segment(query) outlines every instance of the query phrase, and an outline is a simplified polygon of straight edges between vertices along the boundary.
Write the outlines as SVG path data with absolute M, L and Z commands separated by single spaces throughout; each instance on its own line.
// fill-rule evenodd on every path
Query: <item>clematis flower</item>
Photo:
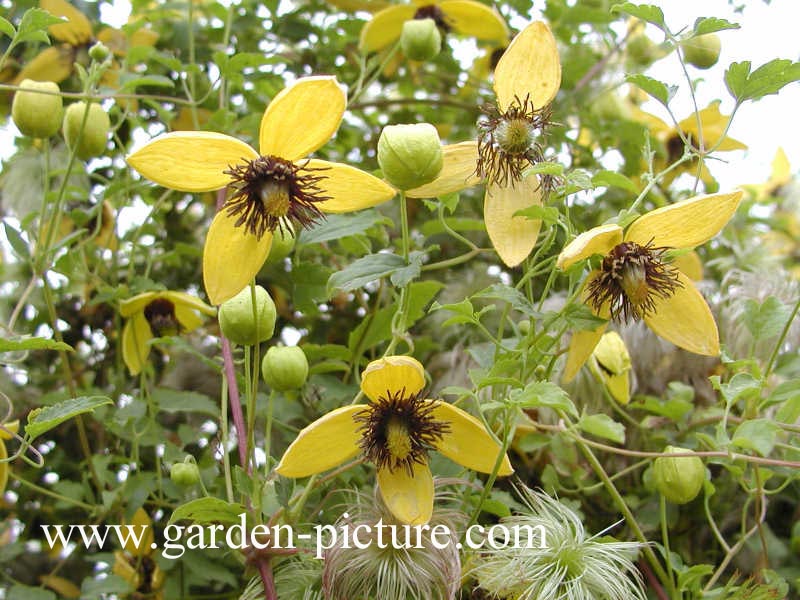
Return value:
M 361 31 L 359 48 L 365 53 L 376 52 L 392 45 L 400 39 L 404 23 L 409 20 L 430 18 L 434 20 L 437 26 L 443 34 L 453 32 L 486 41 L 504 43 L 508 40 L 508 30 L 505 22 L 499 13 L 486 5 L 473 0 L 414 0 L 413 4 L 401 4 L 390 6 L 375 13 L 370 21 L 365 24 Z
M 692 248 L 704 243 L 716 235 L 735 213 L 743 193 L 739 191 L 733 193 L 698 196 L 645 213 L 625 229 L 615 224 L 601 225 L 579 235 L 564 248 L 557 259 L 557 266 L 563 270 L 582 260 L 598 255 L 603 257 L 600 267 L 592 271 L 587 279 L 582 292 L 583 299 L 598 317 L 623 321 L 642 319 L 653 332 L 675 345 L 697 354 L 716 357 L 719 353 L 719 336 L 715 321 L 706 302 L 687 275 L 668 259 L 668 251 Z M 577 331 L 572 335 L 564 373 L 565 382 L 571 380 L 592 353 L 606 328 L 605 323 L 594 330 Z
M 9 462 L 5 461 L 8 459 L 8 452 L 5 445 L 5 440 L 11 440 L 18 431 L 19 427 L 19 420 L 3 423 L 0 429 L 0 498 L 4 494 L 8 479 L 9 473 Z
M 40 0 L 40 7 L 56 16 L 66 18 L 67 22 L 51 25 L 48 29 L 49 36 L 62 43 L 47 48 L 25 65 L 12 82 L 16 84 L 27 78 L 39 81 L 51 81 L 59 83 L 67 79 L 71 74 L 75 63 L 86 59 L 85 55 L 90 47 L 97 41 L 103 42 L 116 56 L 124 56 L 128 48 L 138 46 L 153 46 L 159 37 L 156 33 L 146 28 L 140 28 L 129 34 L 117 29 L 107 27 L 100 30 L 94 39 L 92 32 L 92 25 L 85 15 L 64 0 Z M 113 71 L 106 74 L 106 84 L 115 78 Z
M 131 525 L 138 532 L 143 532 L 138 547 L 134 542 L 132 536 L 128 537 L 123 549 L 114 552 L 115 561 L 112 567 L 112 572 L 126 581 L 136 592 L 130 597 L 137 598 L 148 598 L 154 600 L 163 600 L 164 574 L 152 557 L 154 542 L 154 538 L 151 519 L 143 509 L 139 508 L 134 514 Z
M 534 175 L 523 177 L 524 168 L 543 160 L 541 138 L 547 125 L 550 105 L 560 87 L 561 69 L 557 46 L 549 27 L 544 22 L 533 22 L 514 38 L 500 59 L 495 70 L 494 88 L 497 99 L 497 110 L 481 127 L 478 142 L 465 142 L 444 147 L 444 165 L 438 178 L 431 183 L 407 192 L 408 197 L 422 198 L 439 196 L 471 187 L 482 180 L 487 184 L 484 199 L 484 219 L 489 237 L 496 251 L 505 264 L 512 267 L 521 263 L 534 248 L 542 221 L 514 215 L 520 210 L 542 204 L 546 191 L 546 182 Z
M 424 399 L 425 374 L 422 365 L 413 358 L 405 356 L 391 356 L 370 362 L 362 374 L 361 389 L 369 400 L 368 404 L 353 405 L 335 409 L 303 429 L 286 451 L 276 469 L 281 476 L 299 478 L 322 472 L 353 458 L 361 452 L 377 467 L 377 482 L 383 500 L 393 515 L 402 522 L 414 525 L 427 523 L 432 515 L 434 490 L 432 475 L 428 466 L 428 454 L 435 449 L 464 467 L 486 473 L 492 473 L 501 448 L 479 420 L 460 409 L 443 401 Z M 508 475 L 514 472 L 507 457 L 503 455 L 497 475 Z
M 326 213 L 344 213 L 375 206 L 393 197 L 396 191 L 380 179 L 347 165 L 303 157 L 319 148 L 331 138 L 341 123 L 347 99 L 334 77 L 305 77 L 281 91 L 266 108 L 261 121 L 259 137 L 260 153 L 240 140 L 224 134 L 212 132 L 179 131 L 161 135 L 128 157 L 128 163 L 145 177 L 163 186 L 185 192 L 208 192 L 228 186 L 233 192 L 211 223 L 206 239 L 203 256 L 203 271 L 205 287 L 211 303 L 218 305 L 240 292 L 260 270 L 269 252 L 275 229 L 286 230 L 290 222 L 295 230 L 312 225 Z
M 215 317 L 216 310 L 195 297 L 185 293 L 169 291 L 143 293 L 121 302 L 120 311 L 121 315 L 128 319 L 123 329 L 122 338 L 122 349 L 123 359 L 131 374 L 136 376 L 141 371 L 150 351 L 149 340 L 153 338 L 177 334 L 194 330 L 203 323 L 199 313 Z

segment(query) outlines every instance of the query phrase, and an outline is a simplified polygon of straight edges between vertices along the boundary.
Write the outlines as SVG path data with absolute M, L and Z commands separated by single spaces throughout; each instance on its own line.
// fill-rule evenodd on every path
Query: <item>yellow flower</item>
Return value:
M 371 362 L 362 374 L 361 389 L 369 400 L 369 404 L 353 405 L 335 409 L 303 429 L 286 451 L 276 469 L 279 474 L 288 477 L 304 477 L 330 469 L 362 453 L 377 466 L 377 480 L 382 498 L 394 516 L 408 524 L 424 524 L 430 519 L 433 508 L 433 478 L 428 466 L 428 453 L 435 449 L 464 467 L 486 473 L 493 471 L 501 449 L 480 421 L 457 407 L 438 400 L 424 399 L 425 374 L 422 365 L 413 358 L 405 356 L 391 356 Z M 497 475 L 505 476 L 514 472 L 507 457 L 503 455 Z
M 132 597 L 137 598 L 144 597 L 154 600 L 162 600 L 163 594 L 164 574 L 152 558 L 154 537 L 152 527 L 152 522 L 147 513 L 140 507 L 135 513 L 131 524 L 137 534 L 145 531 L 141 538 L 141 542 L 137 547 L 133 542 L 132 537 L 128 537 L 123 550 L 114 551 L 115 561 L 111 571 L 129 583 L 135 592 Z
M 233 192 L 210 226 L 204 247 L 203 270 L 205 287 L 211 303 L 218 305 L 240 292 L 260 270 L 269 252 L 275 229 L 285 230 L 290 221 L 296 229 L 309 226 L 326 213 L 342 213 L 375 206 L 393 197 L 396 191 L 380 179 L 347 165 L 303 157 L 324 145 L 337 130 L 345 110 L 346 96 L 333 77 L 307 77 L 282 90 L 267 107 L 262 117 L 259 137 L 260 153 L 244 142 L 222 133 L 181 131 L 160 136 L 129 156 L 128 163 L 146 177 L 165 187 L 187 192 L 206 192 L 230 186 Z
M 505 264 L 512 267 L 522 262 L 534 248 L 541 224 L 540 220 L 515 215 L 519 210 L 542 204 L 546 189 L 537 176 L 522 177 L 522 172 L 529 165 L 543 160 L 539 137 L 547 124 L 548 108 L 560 87 L 561 69 L 556 42 L 548 26 L 542 22 L 533 22 L 514 38 L 500 59 L 495 70 L 494 88 L 497 98 L 497 113 L 484 124 L 479 141 L 444 146 L 444 165 L 439 177 L 431 183 L 407 192 L 408 197 L 424 198 L 438 196 L 468 188 L 485 179 L 484 219 L 491 242 Z
M 630 399 L 630 392 L 629 373 L 631 369 L 631 360 L 626 345 L 617 332 L 612 331 L 603 334 L 593 352 L 590 361 L 590 367 L 596 378 L 606 387 L 613 398 L 621 404 L 628 404 Z
M 0 497 L 4 492 L 7 484 L 9 473 L 9 463 L 5 461 L 8 457 L 8 453 L 4 441 L 12 439 L 19 429 L 19 421 L 16 420 L 11 422 L 3 423 L 0 432 Z
M 404 23 L 409 20 L 431 18 L 444 33 L 453 32 L 474 37 L 478 39 L 503 43 L 508 40 L 508 30 L 504 20 L 497 11 L 479 2 L 472 0 L 414 0 L 413 4 L 401 4 L 390 6 L 375 13 L 362 29 L 360 37 L 360 50 L 365 53 L 376 52 L 397 42 L 400 38 Z
M 47 31 L 51 37 L 63 43 L 45 49 L 24 66 L 13 81 L 15 85 L 25 79 L 40 81 L 52 81 L 58 83 L 67 79 L 72 72 L 74 63 L 85 60 L 83 56 L 96 41 L 101 41 L 117 56 L 125 55 L 128 47 L 143 46 L 153 46 L 159 36 L 150 29 L 141 28 L 130 34 L 111 28 L 102 28 L 94 39 L 92 33 L 92 25 L 85 15 L 64 0 L 40 0 L 40 7 L 56 16 L 66 18 L 66 22 L 50 26 Z M 115 75 L 107 73 L 108 78 L 114 79 Z
M 605 319 L 612 317 L 616 320 L 642 319 L 654 333 L 680 347 L 697 354 L 715 356 L 719 354 L 719 338 L 716 324 L 706 302 L 687 275 L 667 260 L 666 253 L 673 249 L 689 249 L 704 243 L 716 235 L 735 213 L 742 196 L 742 191 L 732 193 L 698 196 L 649 212 L 635 220 L 625 231 L 616 224 L 601 225 L 579 235 L 564 248 L 558 257 L 557 266 L 563 270 L 594 255 L 603 255 L 602 265 L 590 273 L 583 288 L 582 297 L 596 315 Z M 565 382 L 571 380 L 591 354 L 607 327 L 603 324 L 594 330 L 577 331 L 572 335 L 564 373 Z
M 155 337 L 159 337 L 192 331 L 202 325 L 202 319 L 197 313 L 215 316 L 217 310 L 194 297 L 183 292 L 161 291 L 143 293 L 121 302 L 120 314 L 128 319 L 123 329 L 122 346 L 123 359 L 132 376 L 140 373 L 150 352 L 149 340 Z

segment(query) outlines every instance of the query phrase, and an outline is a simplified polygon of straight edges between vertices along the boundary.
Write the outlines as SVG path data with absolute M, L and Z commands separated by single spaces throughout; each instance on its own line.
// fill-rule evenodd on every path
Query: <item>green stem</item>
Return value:
M 788 334 L 792 323 L 800 310 L 800 297 L 795 304 L 791 314 L 788 319 L 781 332 L 781 335 L 776 343 L 767 365 L 763 379 L 766 381 L 771 374 L 781 349 Z
M 273 415 L 275 394 L 275 390 L 270 390 L 268 401 L 267 415 L 266 419 L 265 434 L 264 448 L 266 456 L 265 465 L 265 477 L 269 477 L 271 466 L 271 442 L 273 422 Z
M 659 494 L 659 509 L 662 543 L 665 553 L 665 559 L 668 578 L 666 582 L 670 598 L 676 598 L 676 593 L 669 540 L 666 509 L 666 500 L 662 494 Z

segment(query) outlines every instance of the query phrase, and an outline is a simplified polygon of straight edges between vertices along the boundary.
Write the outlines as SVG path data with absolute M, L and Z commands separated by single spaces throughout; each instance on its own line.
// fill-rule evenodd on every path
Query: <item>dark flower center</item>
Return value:
M 358 430 L 362 435 L 360 445 L 364 455 L 380 469 L 387 468 L 391 471 L 404 468 L 411 476 L 414 464 L 427 464 L 427 452 L 436 448 L 436 443 L 449 429 L 449 424 L 435 419 L 433 415 L 435 403 L 424 400 L 422 392 L 414 396 L 406 397 L 404 389 L 393 394 L 389 391 L 375 402 L 369 401 L 368 406 L 354 416 L 354 420 L 359 424 Z
M 181 326 L 175 314 L 175 306 L 170 300 L 163 298 L 157 298 L 144 307 L 144 314 L 150 326 L 153 335 L 157 337 L 176 335 L 181 332 Z
M 678 269 L 670 264 L 665 258 L 668 247 L 653 247 L 651 242 L 643 246 L 633 242 L 623 242 L 613 248 L 603 260 L 599 273 L 589 284 L 589 301 L 596 311 L 600 312 L 602 306 L 608 304 L 612 320 L 621 321 L 638 320 L 655 312 L 656 300 L 670 298 L 682 285 L 678 278 Z
M 418 8 L 412 19 L 420 20 L 428 18 L 432 19 L 435 23 L 437 27 L 442 33 L 447 34 L 452 30 L 451 26 L 447 23 L 445 15 L 439 6 L 435 5 L 428 5 Z
M 330 199 L 317 184 L 326 177 L 315 173 L 327 169 L 307 167 L 307 163 L 302 165 L 274 156 L 261 156 L 229 168 L 224 172 L 232 177 L 231 187 L 235 190 L 224 206 L 229 216 L 239 216 L 235 226 L 244 226 L 259 239 L 268 231 L 273 232 L 278 228 L 284 236 L 292 231 L 287 225 L 292 222 L 303 228 L 310 227 L 325 216 L 316 204 Z

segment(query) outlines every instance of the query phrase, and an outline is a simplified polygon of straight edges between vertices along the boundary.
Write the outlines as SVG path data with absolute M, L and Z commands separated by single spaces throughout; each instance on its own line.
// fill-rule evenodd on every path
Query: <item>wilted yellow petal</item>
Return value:
M 149 354 L 150 348 L 147 343 L 152 337 L 152 331 L 148 322 L 143 313 L 139 312 L 128 319 L 123 328 L 122 337 L 122 349 L 123 359 L 131 375 L 138 375 L 141 371 L 146 360 Z
M 261 155 L 267 156 L 272 155 L 293 161 L 306 156 L 328 142 L 339 127 L 346 105 L 346 97 L 334 77 L 326 76 L 302 78 L 282 90 L 273 99 L 267 107 L 261 121 L 259 138 Z
M 268 231 L 259 239 L 247 230 L 245 226 L 235 226 L 239 216 L 228 216 L 227 211 L 224 207 L 214 218 L 207 233 L 203 253 L 203 275 L 205 288 L 211 304 L 218 305 L 233 297 L 246 287 L 263 266 L 272 244 L 272 234 Z
M 92 35 L 92 31 L 91 24 L 86 16 L 70 4 L 64 0 L 40 0 L 40 7 L 53 15 L 66 18 L 68 22 L 56 24 L 48 27 L 49 34 L 56 39 L 67 43 L 73 46 L 78 46 L 88 43 Z
M 149 556 L 154 551 L 151 547 L 154 540 L 154 534 L 152 528 L 152 522 L 147 513 L 140 507 L 136 511 L 130 524 L 134 529 L 137 538 L 142 538 L 138 546 L 134 543 L 133 536 L 129 536 L 122 548 L 133 556 Z
M 403 468 L 392 471 L 386 468 L 377 470 L 377 480 L 381 495 L 387 507 L 394 516 L 402 522 L 411 525 L 423 525 L 429 521 L 432 514 L 434 493 L 433 478 L 428 466 L 414 463 L 411 475 Z
M 708 149 L 716 145 L 722 138 L 731 117 L 720 114 L 718 102 L 714 102 L 704 109 L 678 123 L 678 128 L 686 134 L 690 135 L 694 145 L 699 144 L 698 115 L 701 123 L 704 147 Z M 723 151 L 746 149 L 747 147 L 744 143 L 726 136 L 716 150 Z
M 443 0 L 438 6 L 444 14 L 445 22 L 451 27 L 454 32 L 464 35 L 472 36 L 478 39 L 506 43 L 509 37 L 509 32 L 505 21 L 497 11 L 484 4 L 470 0 Z
M 45 586 L 53 590 L 61 597 L 71 600 L 80 598 L 81 594 L 80 588 L 79 588 L 72 582 L 65 578 L 53 575 L 46 574 L 39 576 L 39 581 Z
M 556 42 L 548 26 L 542 22 L 533 22 L 518 34 L 512 41 L 499 61 L 495 71 L 494 87 L 499 108 L 503 112 L 514 102 L 515 96 L 522 100 L 528 96 L 534 107 L 539 109 L 550 104 L 555 97 L 561 84 L 561 66 Z
M 74 49 L 66 44 L 47 48 L 27 63 L 15 77 L 12 82 L 15 86 L 25 79 L 37 81 L 49 81 L 60 83 L 67 79 L 72 72 L 74 60 Z
M 510 268 L 520 264 L 529 254 L 535 245 L 541 225 L 541 220 L 513 215 L 518 211 L 536 205 L 541 206 L 542 202 L 541 190 L 536 176 L 530 176 L 519 182 L 512 182 L 507 188 L 491 184 L 487 186 L 484 201 L 484 219 L 491 242 L 503 262 Z
M 129 562 L 124 552 L 120 551 L 114 551 L 115 560 L 112 569 L 113 573 L 124 580 L 135 590 L 141 585 L 141 578 L 138 572 Z
M 418 394 L 425 386 L 425 371 L 420 362 L 409 356 L 388 356 L 369 363 L 362 373 L 361 388 L 365 395 L 373 401 L 405 391 L 404 396 L 408 397 Z
M 328 470 L 356 456 L 360 452 L 359 444 L 361 437 L 354 415 L 368 408 L 364 405 L 351 405 L 336 409 L 326 414 L 303 429 L 285 452 L 276 468 L 276 472 L 282 476 L 296 478 L 308 476 Z
M 231 176 L 224 173 L 230 166 L 257 158 L 257 152 L 247 144 L 228 135 L 212 132 L 184 131 L 176 131 L 159 136 L 137 151 L 127 157 L 127 163 L 148 179 L 168 188 L 189 192 L 205 192 L 223 188 L 231 182 Z
M 692 250 L 675 258 L 671 264 L 693 281 L 701 281 L 703 278 L 703 267 L 698 253 Z
M 691 248 L 702 244 L 714 237 L 733 216 L 743 195 L 742 190 L 731 193 L 696 196 L 652 211 L 641 216 L 627 230 L 624 237 L 626 241 L 632 241 L 642 245 L 652 242 L 654 247 Z
M 359 44 L 359 49 L 365 54 L 378 51 L 398 41 L 405 21 L 412 19 L 417 9 L 414 5 L 401 4 L 388 7 L 374 14 L 372 18 L 362 27 Z
M 563 248 L 557 259 L 557 267 L 564 271 L 577 262 L 596 254 L 605 255 L 617 245 L 622 242 L 622 230 L 617 224 L 605 224 L 591 229 L 580 234 Z
M 380 179 L 352 166 L 315 159 L 299 162 L 313 169 L 325 169 L 315 174 L 325 177 L 316 184 L 321 191 L 319 195 L 331 198 L 315 205 L 324 212 L 333 213 L 342 213 L 355 211 L 379 205 L 394 197 L 397 193 L 395 189 Z
M 709 306 L 691 281 L 683 273 L 678 273 L 679 281 L 683 287 L 676 289 L 675 293 L 667 299 L 656 299 L 653 312 L 644 317 L 644 321 L 656 334 L 679 347 L 698 354 L 710 356 L 718 356 L 720 352 L 718 330 Z
M 424 185 L 407 191 L 406 196 L 414 198 L 431 198 L 458 191 L 479 184 L 481 179 L 476 175 L 477 155 L 477 141 L 468 141 L 455 144 L 442 146 L 443 160 L 443 166 L 441 172 L 433 182 Z
M 483 424 L 473 416 L 458 408 L 442 401 L 437 401 L 436 406 L 432 413 L 435 419 L 447 423 L 448 430 L 436 444 L 436 449 L 453 461 L 469 469 L 490 474 L 494 468 L 496 460 L 502 448 L 497 442 L 486 430 Z M 514 471 L 507 456 L 503 456 L 498 469 L 498 475 L 503 476 L 509 475 Z

